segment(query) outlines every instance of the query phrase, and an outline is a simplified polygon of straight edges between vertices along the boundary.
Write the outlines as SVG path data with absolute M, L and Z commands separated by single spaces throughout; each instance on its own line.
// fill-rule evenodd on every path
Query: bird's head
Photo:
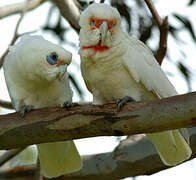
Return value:
M 25 35 L 18 44 L 12 47 L 10 51 L 14 51 L 19 53 L 16 53 L 16 60 L 18 60 L 17 65 L 20 69 L 21 73 L 24 72 L 24 76 L 28 79 L 33 80 L 52 81 L 56 79 L 61 79 L 67 71 L 67 67 L 71 62 L 72 54 L 61 47 L 46 40 L 40 36 L 35 36 Z
M 121 29 L 120 26 L 121 21 L 119 12 L 114 8 L 109 5 L 102 3 L 94 3 L 90 5 L 82 12 L 79 23 L 81 27 L 80 34 L 80 48 L 83 50 L 92 50 L 96 52 L 102 52 L 107 50 L 111 48 L 110 47 L 114 45 L 114 43 L 117 38 L 119 33 L 116 33 Z

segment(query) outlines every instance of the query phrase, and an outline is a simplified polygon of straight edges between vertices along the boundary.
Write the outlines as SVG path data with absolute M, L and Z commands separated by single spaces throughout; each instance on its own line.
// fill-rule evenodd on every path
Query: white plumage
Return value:
M 3 66 L 6 83 L 14 108 L 22 113 L 25 109 L 30 107 L 36 109 L 46 107 L 52 107 L 63 106 L 63 103 L 72 101 L 72 92 L 68 81 L 67 68 L 71 61 L 72 54 L 61 47 L 50 42 L 39 36 L 24 35 L 17 44 L 9 48 L 9 52 L 6 58 Z M 56 177 L 68 173 L 79 170 L 82 165 L 81 159 L 75 146 L 73 141 L 62 142 L 48 143 L 37 145 L 43 175 L 47 177 Z
M 103 3 L 99 4 L 94 3 L 81 13 L 80 24 L 81 28 L 80 33 L 80 46 L 81 66 L 82 74 L 88 89 L 93 95 L 93 102 L 96 104 L 101 104 L 109 102 L 113 102 L 122 98 L 125 96 L 129 96 L 138 101 L 169 97 L 177 94 L 175 89 L 168 79 L 155 59 L 152 53 L 142 42 L 127 35 L 122 31 L 120 24 L 120 15 L 116 9 Z M 191 155 L 191 150 L 189 146 L 178 130 L 168 131 L 152 134 L 146 134 L 154 144 L 164 164 L 171 166 L 178 164 L 188 159 Z

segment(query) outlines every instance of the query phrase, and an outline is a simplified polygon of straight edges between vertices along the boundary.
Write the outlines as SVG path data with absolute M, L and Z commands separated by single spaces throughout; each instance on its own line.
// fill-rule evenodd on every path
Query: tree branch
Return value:
M 0 106 L 7 109 L 13 109 L 12 103 L 7 101 L 1 100 L 0 101 Z
M 154 147 L 150 141 L 143 135 L 135 135 L 123 141 L 117 146 L 113 152 L 92 155 L 82 156 L 83 161 L 83 165 L 82 169 L 77 172 L 62 176 L 63 177 L 54 178 L 54 180 L 101 180 L 106 180 L 110 179 L 117 180 L 122 179 L 128 177 L 133 177 L 141 175 L 150 175 L 158 172 L 165 169 L 172 168 L 164 165 L 161 161 Z M 20 168 L 16 171 L 7 171 L 0 173 L 0 179 L 8 180 L 12 180 L 12 177 L 16 178 L 20 178 L 20 180 L 32 180 L 36 172 L 36 166 L 25 166 L 27 167 Z M 196 128 L 189 129 L 190 137 L 190 141 L 192 152 L 191 160 L 196 157 Z M 47 178 L 43 179 L 46 180 Z
M 161 65 L 164 58 L 166 54 L 167 48 L 167 40 L 169 28 L 168 19 L 168 17 L 166 16 L 160 29 L 159 28 L 160 34 L 159 48 L 158 50 L 155 56 L 155 57 L 160 65 Z
M 146 3 L 151 13 L 154 18 L 156 23 L 157 23 L 160 33 L 159 49 L 158 50 L 156 55 L 155 56 L 155 57 L 160 65 L 161 65 L 162 62 L 167 50 L 167 40 L 169 28 L 168 20 L 168 16 L 167 18 L 166 16 L 164 20 L 162 20 L 157 11 L 152 1 L 150 0 L 145 0 Z
M 20 17 L 16 25 L 15 32 L 14 30 L 14 35 L 10 44 L 10 45 L 14 45 L 14 44 L 18 38 L 18 37 L 22 36 L 18 34 L 18 32 L 19 26 L 24 16 L 24 11 L 27 9 L 23 9 L 23 12 L 22 12 Z M 3 63 L 5 58 L 8 53 L 9 50 L 7 49 L 3 54 L 0 60 L 0 69 L 3 65 Z
M 9 150 L 2 155 L 0 157 L 0 166 L 4 165 L 4 164 L 18 154 L 25 149 L 23 148 L 17 148 L 19 149 L 15 149 Z
M 27 114 L 25 118 L 21 118 L 18 113 L 13 113 L 6 115 L 0 115 L 0 149 L 9 149 L 35 144 L 76 139 L 89 137 L 102 136 L 112 136 L 131 135 L 139 133 L 152 133 L 171 129 L 175 129 L 185 127 L 191 127 L 196 125 L 196 110 L 195 106 L 196 98 L 196 92 L 193 93 L 185 94 L 163 99 L 152 101 L 135 102 L 127 104 L 121 111 L 118 111 L 115 103 L 97 106 L 93 105 L 84 105 L 66 110 L 62 108 L 45 108 L 33 111 Z
M 36 8 L 41 4 L 45 2 L 47 0 L 28 0 L 28 2 L 25 1 L 23 2 L 12 4 L 1 7 L 0 8 L 0 19 L 14 14 L 21 13 L 22 13 L 25 8 L 26 8 L 27 12 L 28 11 L 32 10 Z M 27 8 L 26 5 L 26 4 L 28 4 Z
M 18 31 L 20 25 L 24 17 L 27 7 L 28 9 L 28 4 L 27 2 L 26 6 L 21 13 L 21 15 L 16 25 L 15 32 L 14 30 L 14 35 L 11 41 L 10 45 L 14 45 L 14 44 L 19 37 L 25 34 L 27 33 L 25 33 L 19 34 Z M 0 60 L 0 68 L 2 67 L 4 62 L 5 58 L 9 51 L 9 49 L 7 49 L 3 54 Z M 31 31 L 34 32 L 36 31 Z M 26 32 L 29 33 L 31 32 Z
M 80 27 L 78 23 L 79 21 L 80 16 L 80 12 L 79 9 L 75 3 L 75 1 L 73 0 L 54 0 L 51 2 L 54 2 L 59 9 L 61 14 L 70 24 L 76 31 L 77 32 L 79 33 Z

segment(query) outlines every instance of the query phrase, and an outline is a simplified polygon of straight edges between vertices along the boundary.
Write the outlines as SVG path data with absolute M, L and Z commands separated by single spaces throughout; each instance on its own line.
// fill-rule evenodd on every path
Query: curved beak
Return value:
M 105 20 L 99 27 L 101 35 L 101 44 L 103 45 L 106 38 L 106 37 L 108 30 L 108 24 Z
M 60 80 L 67 71 L 67 68 L 68 64 L 63 61 L 60 61 L 60 59 L 58 63 L 58 60 L 56 65 L 58 67 L 58 71 L 57 78 L 58 79 Z

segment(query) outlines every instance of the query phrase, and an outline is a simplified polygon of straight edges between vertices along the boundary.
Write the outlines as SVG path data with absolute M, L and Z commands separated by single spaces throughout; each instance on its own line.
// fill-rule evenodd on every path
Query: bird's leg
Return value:
M 23 117 L 27 114 L 26 113 L 30 112 L 33 108 L 34 107 L 29 105 L 26 105 L 22 106 L 22 107 L 19 113 L 20 113 L 20 116 Z
M 69 101 L 67 101 L 63 103 L 63 108 L 64 108 L 68 109 L 72 107 L 79 106 L 79 103 L 74 103 L 76 102 L 73 103 Z
M 117 107 L 119 111 L 127 102 L 131 102 L 135 101 L 132 97 L 128 96 L 124 96 L 123 98 L 118 100 L 116 104 L 117 104 Z

